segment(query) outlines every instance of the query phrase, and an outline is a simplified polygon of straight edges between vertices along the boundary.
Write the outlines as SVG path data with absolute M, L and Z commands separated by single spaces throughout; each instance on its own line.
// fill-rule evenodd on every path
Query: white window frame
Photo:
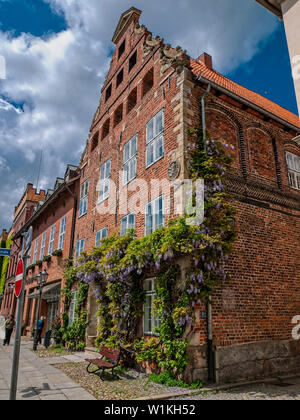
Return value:
M 72 297 L 70 302 L 69 313 L 69 326 L 72 326 L 75 319 L 75 313 L 77 301 L 78 291 L 73 291 L 72 293 Z
M 107 161 L 100 167 L 100 179 L 99 183 L 98 200 L 98 204 L 102 203 L 103 202 L 110 197 L 110 187 L 111 171 L 111 167 L 112 159 L 111 159 Z
M 136 217 L 135 213 L 130 213 L 121 219 L 120 234 L 121 236 L 125 236 L 128 232 L 129 229 L 135 229 L 136 223 Z M 134 223 L 130 225 L 129 221 L 132 216 L 134 217 Z M 123 227 L 124 223 L 126 223 L 126 227 L 124 230 Z
M 38 248 L 39 242 L 39 238 L 37 238 L 35 242 L 34 249 L 33 257 L 32 262 L 33 264 L 37 262 Z
M 156 279 L 154 278 L 144 280 L 145 302 L 143 308 L 143 334 L 149 336 L 158 336 L 154 329 L 160 326 L 161 320 L 153 315 L 153 303 L 157 297 L 156 290 Z M 147 324 L 151 324 L 150 328 L 148 328 Z M 146 286 L 150 284 L 150 289 Z
M 101 241 L 106 238 L 108 237 L 108 226 L 105 227 L 101 229 L 96 232 L 95 246 L 97 247 L 101 245 Z
M 300 190 L 300 157 L 292 153 L 288 152 L 286 152 L 286 158 L 288 170 L 288 175 L 290 187 L 297 190 Z
M 89 193 L 89 179 L 86 180 L 86 181 L 81 184 L 80 191 L 80 197 L 79 212 L 78 216 L 79 218 L 87 214 L 88 199 Z
M 146 169 L 147 169 L 164 157 L 164 108 L 158 112 L 147 124 L 146 129 Z M 150 162 L 149 157 L 150 152 L 153 156 L 153 158 Z M 162 154 L 158 154 L 160 148 L 162 148 Z M 160 119 L 162 123 L 160 128 L 159 124 Z
M 60 228 L 59 239 L 58 249 L 63 250 L 64 250 L 65 239 L 66 227 L 67 220 L 67 216 L 64 216 L 61 220 L 60 224 Z
M 40 260 L 42 260 L 45 255 L 45 247 L 47 235 L 47 232 L 45 232 L 44 234 L 43 232 L 41 244 L 40 255 Z
M 55 233 L 56 229 L 56 224 L 55 224 L 51 226 L 49 239 L 48 254 L 48 255 L 52 255 L 52 254 L 54 250 Z
M 157 198 L 151 201 L 146 205 L 145 214 L 145 236 L 149 235 L 165 225 L 164 206 L 164 196 L 162 195 Z M 151 227 L 152 225 L 151 232 L 148 226 L 148 219 L 150 215 L 151 215 L 152 218 Z M 162 215 L 162 223 L 158 223 L 158 217 L 161 213 Z M 162 213 L 159 212 L 160 202 L 161 199 L 162 201 Z M 148 212 L 150 205 L 151 207 L 151 214 Z
M 86 238 L 82 239 L 78 241 L 77 240 L 76 247 L 76 259 L 80 258 L 82 252 L 84 252 L 85 246 L 85 239 Z
M 123 186 L 125 186 L 131 182 L 132 180 L 136 178 L 137 174 L 137 160 L 138 140 L 138 136 L 137 134 L 129 140 L 124 146 L 123 161 L 124 161 L 123 166 Z M 128 149 L 128 154 L 127 152 Z

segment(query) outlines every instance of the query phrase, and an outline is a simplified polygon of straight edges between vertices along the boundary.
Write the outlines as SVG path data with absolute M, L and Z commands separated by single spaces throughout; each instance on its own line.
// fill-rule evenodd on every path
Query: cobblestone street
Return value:
M 18 385 L 17 396 L 17 400 L 94 400 L 94 397 L 92 396 L 62 372 L 50 365 L 47 361 L 36 356 L 30 349 L 33 343 L 27 342 L 22 342 L 21 347 Z M 8 400 L 10 383 L 13 348 L 12 342 L 9 347 L 4 347 L 1 341 L 0 346 L 0 400 Z M 65 356 L 72 357 L 76 360 L 76 356 Z

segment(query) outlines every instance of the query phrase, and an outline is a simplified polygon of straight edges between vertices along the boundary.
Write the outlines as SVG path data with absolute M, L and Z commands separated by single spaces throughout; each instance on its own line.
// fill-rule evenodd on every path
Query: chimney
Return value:
M 196 61 L 200 63 L 202 63 L 207 67 L 212 70 L 213 70 L 213 67 L 212 58 L 209 54 L 205 53 L 203 53 Z

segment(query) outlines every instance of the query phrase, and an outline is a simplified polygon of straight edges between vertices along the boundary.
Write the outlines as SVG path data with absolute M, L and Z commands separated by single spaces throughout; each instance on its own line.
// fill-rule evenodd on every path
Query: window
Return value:
M 137 88 L 136 88 L 129 94 L 128 98 L 127 107 L 127 113 L 128 113 L 136 106 L 137 102 Z
M 158 198 L 149 203 L 146 207 L 146 224 L 145 222 L 146 228 L 146 235 L 148 235 L 152 233 L 159 228 L 164 226 L 163 202 L 163 196 L 162 196 Z
M 143 96 L 147 94 L 152 88 L 154 84 L 154 69 L 152 68 L 146 75 L 143 80 Z
M 125 51 L 126 44 L 126 40 L 124 40 L 120 46 L 119 48 L 118 55 L 118 59 L 120 59 L 120 58 L 123 54 Z
M 124 155 L 123 176 L 123 184 L 124 186 L 128 184 L 128 183 L 136 177 L 137 171 L 137 145 L 138 137 L 136 134 L 129 142 L 125 144 L 124 149 Z
M 91 152 L 95 150 L 98 145 L 99 137 L 99 132 L 97 132 L 93 137 L 91 141 Z
M 116 110 L 114 114 L 114 127 L 115 127 L 122 121 L 123 117 L 123 104 L 121 104 Z
M 122 218 L 121 223 L 121 236 L 123 236 L 127 234 L 129 229 L 135 229 L 135 214 L 133 213 L 130 214 Z
M 287 158 L 288 172 L 290 186 L 295 189 L 300 190 L 300 157 L 288 152 L 287 151 L 286 158 Z
M 110 119 L 107 119 L 103 125 L 102 132 L 102 140 L 109 134 L 110 128 Z
M 98 203 L 100 203 L 108 198 L 109 198 L 110 192 L 110 186 L 111 166 L 111 160 L 109 160 L 101 166 L 100 171 L 100 183 L 99 190 Z
M 38 237 L 35 242 L 34 249 L 33 257 L 32 262 L 33 264 L 36 263 L 37 259 L 38 249 L 39 241 Z
M 112 84 L 110 84 L 106 91 L 105 96 L 105 102 L 111 97 L 112 91 Z
M 64 249 L 65 238 L 66 226 L 67 220 L 67 216 L 64 216 L 61 220 L 60 226 L 59 243 L 58 248 L 62 250 Z
M 161 110 L 157 115 L 148 122 L 146 129 L 146 167 L 148 168 L 164 156 L 164 110 Z
M 87 180 L 81 185 L 80 192 L 80 197 L 79 212 L 79 216 L 77 217 L 81 217 L 87 213 L 88 198 L 89 188 L 89 180 Z
M 49 245 L 48 250 L 48 254 L 51 255 L 53 253 L 54 249 L 54 245 L 55 235 L 56 225 L 53 225 L 51 228 L 50 232 Z
M 85 245 L 85 239 L 82 239 L 78 241 L 76 245 L 76 259 L 80 257 L 81 253 L 84 251 Z
M 116 81 L 116 87 L 118 87 L 123 81 L 124 74 L 124 70 L 123 69 L 118 73 Z
M 77 300 L 78 291 L 74 291 L 73 293 L 72 291 L 72 297 L 70 302 L 69 313 L 69 326 L 72 326 L 73 323 L 75 318 L 75 312 Z
M 136 64 L 137 62 L 137 51 L 135 51 L 135 53 L 130 57 L 129 62 L 129 72 L 131 71 Z
M 42 237 L 41 247 L 40 252 L 40 260 L 42 260 L 45 255 L 45 245 L 46 241 L 47 233 L 45 232 Z
M 100 246 L 102 240 L 108 237 L 108 227 L 106 227 L 102 229 L 98 231 L 97 230 L 96 237 L 96 245 L 95 245 L 96 247 Z
M 144 310 L 143 331 L 145 335 L 156 335 L 155 329 L 160 326 L 160 319 L 154 316 L 153 311 L 153 304 L 157 296 L 155 288 L 155 279 L 146 279 L 144 285 L 144 290 L 146 293 L 146 297 L 145 299 Z

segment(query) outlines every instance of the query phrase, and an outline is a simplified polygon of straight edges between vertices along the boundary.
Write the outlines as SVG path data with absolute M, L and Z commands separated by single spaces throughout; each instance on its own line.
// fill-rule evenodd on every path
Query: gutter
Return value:
M 253 103 L 230 91 L 207 79 L 202 76 L 198 77 L 196 80 L 205 84 L 209 84 L 215 89 L 238 101 L 264 115 L 287 127 L 292 130 L 297 132 L 297 134 L 300 134 L 300 127 L 292 124 L 284 120 L 268 111 L 267 111 L 263 108 L 261 108 Z
M 300 135 L 298 136 L 291 140 L 293 141 L 299 146 L 300 146 Z

